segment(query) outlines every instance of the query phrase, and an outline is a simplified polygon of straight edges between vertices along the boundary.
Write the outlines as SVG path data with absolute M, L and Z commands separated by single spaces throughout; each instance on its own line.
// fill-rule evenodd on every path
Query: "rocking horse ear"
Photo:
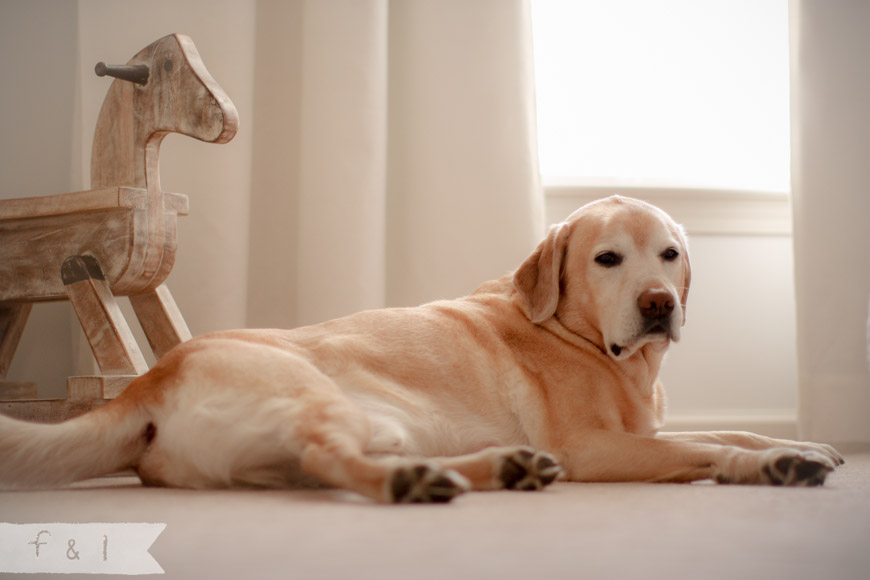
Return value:
M 540 323 L 552 317 L 557 308 L 560 294 L 560 276 L 569 234 L 568 224 L 564 222 L 551 227 L 546 238 L 515 272 L 513 279 L 514 286 L 521 298 L 522 305 L 529 319 L 535 323 Z

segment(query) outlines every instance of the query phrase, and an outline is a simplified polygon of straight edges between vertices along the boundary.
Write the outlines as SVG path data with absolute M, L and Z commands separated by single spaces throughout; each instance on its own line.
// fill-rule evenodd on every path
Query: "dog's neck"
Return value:
M 564 314 L 572 321 L 568 326 L 560 317 L 561 312 L 557 309 L 556 314 L 539 325 L 566 342 L 586 352 L 591 353 L 604 359 L 631 383 L 644 396 L 651 396 L 662 362 L 670 341 L 658 341 L 645 343 L 629 357 L 614 361 L 605 345 L 603 335 L 593 322 L 581 318 L 574 312 Z M 502 278 L 485 283 L 474 292 L 471 299 L 475 296 L 498 294 L 503 296 L 507 302 L 511 303 L 517 315 L 527 316 L 513 284 L 513 275 L 507 275 Z
M 594 351 L 603 358 L 607 360 L 607 364 L 615 368 L 633 384 L 644 397 L 651 396 L 666 352 L 670 341 L 648 342 L 636 350 L 630 357 L 615 361 L 604 345 L 603 335 L 591 325 L 583 325 L 582 330 L 578 331 L 564 325 L 558 316 L 554 316 L 540 325 L 563 340 L 587 352 Z
M 645 372 L 646 378 L 643 382 L 644 395 L 652 395 L 655 383 L 658 377 L 665 355 L 670 344 L 669 340 L 666 342 L 647 343 L 642 347 L 631 357 L 624 362 L 634 361 L 631 363 L 637 365 L 639 372 L 645 367 Z

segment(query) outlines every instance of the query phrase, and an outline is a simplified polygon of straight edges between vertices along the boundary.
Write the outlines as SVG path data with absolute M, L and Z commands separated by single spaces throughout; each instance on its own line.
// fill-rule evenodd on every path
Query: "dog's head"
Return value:
M 554 316 L 568 330 L 593 342 L 615 360 L 628 358 L 648 343 L 658 343 L 664 346 L 679 339 L 681 326 L 685 323 L 685 311 L 691 275 L 686 238 L 682 228 L 660 209 L 641 201 L 615 196 L 588 204 L 575 212 L 564 222 L 552 226 L 547 237 L 515 273 L 513 281 L 523 308 L 531 321 L 540 324 Z

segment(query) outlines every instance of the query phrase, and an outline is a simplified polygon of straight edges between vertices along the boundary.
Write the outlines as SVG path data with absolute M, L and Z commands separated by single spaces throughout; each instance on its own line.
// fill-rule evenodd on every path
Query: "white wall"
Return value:
M 690 238 L 690 251 L 693 267 L 692 285 L 687 312 L 687 322 L 681 342 L 675 345 L 666 362 L 662 376 L 669 395 L 669 408 L 673 415 L 707 415 L 716 413 L 783 416 L 794 415 L 796 407 L 796 367 L 792 243 L 791 238 L 775 236 L 698 236 Z
M 0 90 L 0 199 L 61 193 L 75 189 L 71 150 L 74 140 L 76 112 L 75 107 L 76 50 L 77 46 L 76 3 L 63 0 L 0 0 L 0 76 L 3 80 Z M 62 390 L 74 360 L 72 341 L 74 330 L 72 308 L 66 303 L 45 303 L 34 306 L 8 376 L 10 381 L 34 381 L 49 388 L 48 394 L 58 392 L 51 387 L 59 385 Z

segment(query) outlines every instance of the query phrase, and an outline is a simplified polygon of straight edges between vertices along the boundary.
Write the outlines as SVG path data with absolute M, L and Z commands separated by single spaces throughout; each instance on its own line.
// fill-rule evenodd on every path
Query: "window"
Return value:
M 562 184 L 687 188 L 787 192 L 789 188 L 789 85 L 787 0 L 532 0 L 540 164 L 545 186 Z

